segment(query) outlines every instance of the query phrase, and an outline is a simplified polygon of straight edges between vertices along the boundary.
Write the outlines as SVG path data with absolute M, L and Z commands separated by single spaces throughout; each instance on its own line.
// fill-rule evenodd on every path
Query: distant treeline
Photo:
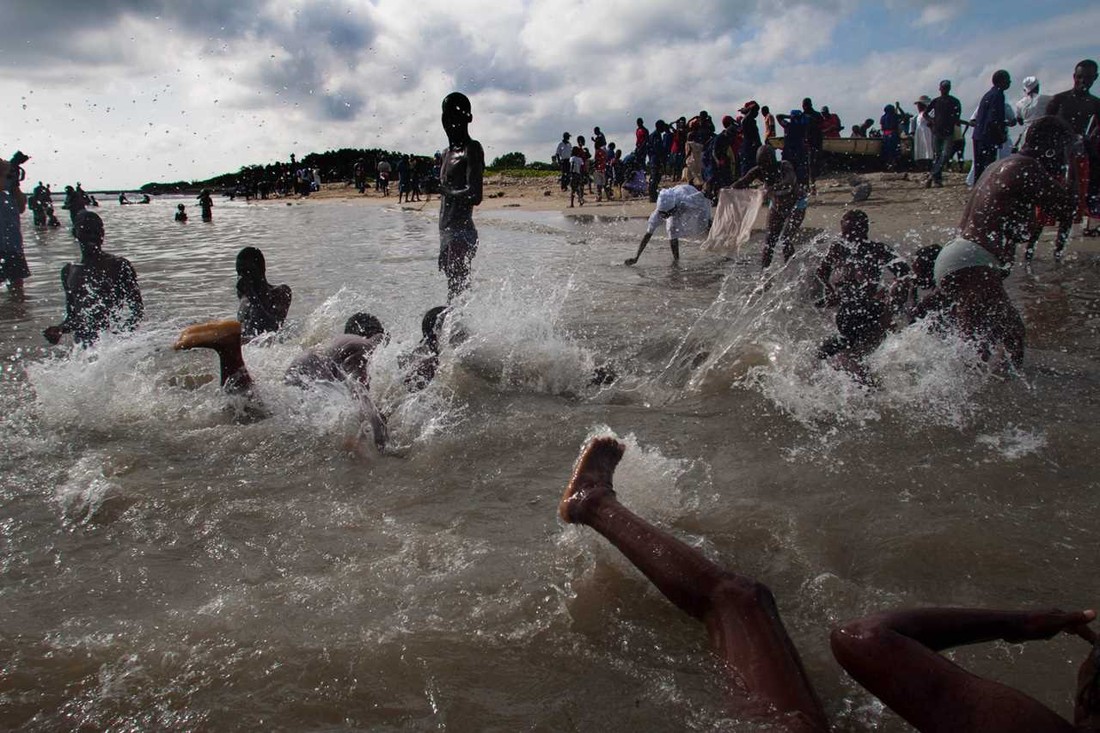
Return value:
M 243 183 L 265 181 L 272 184 L 282 176 L 289 174 L 296 168 L 318 168 L 325 182 L 348 181 L 353 180 L 353 168 L 358 160 L 364 160 L 368 176 L 373 179 L 379 162 L 385 160 L 393 166 L 395 176 L 397 160 L 409 154 L 414 161 L 422 160 L 431 165 L 434 157 L 377 149 L 360 149 L 344 148 L 339 150 L 308 154 L 291 164 L 289 160 L 262 165 L 244 166 L 237 172 L 223 174 L 204 180 L 147 183 L 140 188 L 141 192 L 153 194 L 188 192 L 204 188 L 219 189 L 233 188 Z M 524 156 L 520 153 L 508 153 L 493 161 L 491 168 L 525 167 L 537 170 L 553 168 L 548 164 L 535 162 L 525 166 Z

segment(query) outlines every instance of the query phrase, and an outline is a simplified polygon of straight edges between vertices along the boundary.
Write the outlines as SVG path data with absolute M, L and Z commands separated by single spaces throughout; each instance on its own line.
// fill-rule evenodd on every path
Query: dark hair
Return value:
M 765 114 L 770 114 L 770 110 L 768 106 L 763 106 L 761 109 L 761 113 L 767 115 Z
M 1010 81 L 1010 73 L 1006 70 L 1002 69 L 995 72 L 992 77 L 991 81 L 993 85 L 998 86 L 1009 83 Z
M 376 335 L 386 333 L 378 318 L 370 314 L 363 312 L 357 312 L 346 320 L 344 328 L 344 333 L 369 338 Z
M 94 241 L 101 241 L 104 234 L 104 226 L 102 220 L 99 215 L 94 212 L 84 210 L 75 217 L 74 224 L 74 231 L 78 239 L 83 241 L 82 235 L 87 235 Z
M 236 270 L 239 276 L 243 277 L 247 275 L 264 279 L 266 272 L 266 264 L 264 256 L 261 250 L 255 247 L 248 246 L 241 249 L 236 258 Z
M 449 106 L 463 112 L 467 122 L 472 121 L 472 117 L 471 104 L 469 98 L 464 94 L 460 92 L 452 92 L 445 97 L 442 102 L 442 108 L 445 112 Z
M 637 117 L 636 124 L 639 126 L 643 126 L 644 124 L 643 118 L 639 117 L 638 119 Z
M 813 104 L 811 98 L 807 97 L 802 100 L 802 104 L 804 108 L 807 107 L 811 107 L 812 109 Z
M 437 306 L 427 311 L 422 318 L 421 324 L 423 337 L 431 341 L 436 338 L 438 329 L 442 326 L 445 318 L 446 306 Z
M 1098 74 L 1098 64 L 1096 60 L 1090 59 L 1086 59 L 1079 62 L 1074 68 L 1083 67 L 1090 69 L 1094 75 Z

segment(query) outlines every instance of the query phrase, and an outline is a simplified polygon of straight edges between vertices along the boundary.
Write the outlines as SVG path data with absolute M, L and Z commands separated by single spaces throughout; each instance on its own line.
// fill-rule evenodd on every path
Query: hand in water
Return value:
M 638 261 L 637 258 L 629 258 L 624 261 L 625 266 L 630 266 L 634 265 Z
M 43 330 L 43 335 L 48 342 L 54 345 L 58 344 L 63 334 L 62 329 L 58 326 L 50 326 Z

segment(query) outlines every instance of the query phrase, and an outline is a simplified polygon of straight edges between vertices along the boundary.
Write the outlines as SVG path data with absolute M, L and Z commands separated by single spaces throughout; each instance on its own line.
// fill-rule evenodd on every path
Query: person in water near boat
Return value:
M 61 271 L 61 279 L 66 301 L 66 316 L 61 323 L 44 329 L 43 335 L 50 344 L 57 344 L 64 333 L 72 333 L 74 341 L 83 346 L 91 346 L 104 331 L 119 333 L 134 330 L 143 318 L 144 306 L 135 270 L 128 259 L 104 252 L 102 248 L 105 236 L 104 226 L 100 217 L 94 212 L 84 211 L 75 220 L 75 232 L 81 251 L 81 262 L 66 264 Z
M 236 269 L 238 276 L 236 288 L 239 301 L 237 321 L 241 322 L 243 339 L 248 340 L 263 333 L 276 331 L 281 328 L 287 316 L 292 298 L 291 288 L 287 285 L 272 286 L 266 279 L 266 263 L 262 251 L 254 247 L 244 247 L 238 254 L 236 260 Z
M 843 623 L 832 630 L 830 641 L 835 658 L 853 678 L 919 731 L 968 731 L 972 733 L 1036 733 L 1095 730 L 1100 721 L 1100 648 L 1090 624 L 1096 619 L 1096 611 L 1001 611 L 959 608 L 928 608 L 885 612 Z M 612 437 L 598 437 L 583 448 L 557 510 L 563 522 L 586 525 L 605 537 L 678 608 L 705 625 L 713 650 L 722 658 L 736 696 L 730 701 L 735 713 L 791 732 L 827 731 L 830 723 L 780 617 L 774 595 L 763 582 L 719 566 L 700 552 L 637 516 L 618 501 L 611 479 L 626 447 Z M 969 673 L 938 653 L 952 647 L 997 640 L 1013 643 L 1052 638 L 1062 632 L 1079 637 L 1094 646 L 1079 669 L 1075 727 L 1048 708 L 1020 691 Z
M 640 243 L 635 256 L 626 260 L 624 264 L 630 266 L 636 264 L 659 225 L 664 222 L 674 265 L 679 262 L 679 238 L 687 236 L 697 236 L 706 234 L 711 224 L 711 203 L 701 191 L 691 184 L 681 184 L 671 188 L 662 189 L 657 196 L 657 206 L 648 219 L 647 230 Z
M 449 301 L 469 287 L 470 268 L 478 246 L 478 234 L 472 219 L 473 208 L 481 203 L 483 195 L 484 153 L 481 144 L 470 137 L 468 126 L 473 119 L 470 101 L 463 93 L 453 92 L 443 99 L 441 121 L 450 143 L 443 154 L 440 172 L 440 213 L 439 217 L 440 247 L 438 267 L 447 277 Z
M 939 294 L 948 305 L 947 317 L 958 331 L 979 343 L 984 360 L 991 359 L 995 347 L 1002 347 L 1015 365 L 1023 363 L 1025 331 L 1023 321 L 1004 289 L 1003 280 L 1014 260 L 1018 243 L 1029 241 L 1035 224 L 1036 208 L 1041 209 L 1061 222 L 1060 232 L 1067 233 L 1076 209 L 1075 188 L 1061 181 L 1061 172 L 1066 162 L 1065 152 L 1074 139 L 1073 130 L 1060 119 L 1047 116 L 1035 121 L 1027 131 L 1021 151 L 993 163 L 976 183 L 964 210 L 958 236 L 941 250 L 935 262 L 934 275 Z
M 318 382 L 346 384 L 363 411 L 363 422 L 371 425 L 374 441 L 379 450 L 383 449 L 388 438 L 385 422 L 374 406 L 369 396 L 369 368 L 372 354 L 386 339 L 385 330 L 375 316 L 363 312 L 352 315 L 345 323 L 343 334 L 333 337 L 322 347 L 304 352 L 293 360 L 284 372 L 284 384 L 307 388 Z M 245 364 L 242 347 L 244 342 L 241 323 L 233 319 L 193 325 L 184 329 L 172 348 L 176 350 L 209 348 L 219 356 L 220 385 L 227 394 L 246 397 L 252 407 L 248 414 L 254 416 L 262 411 L 253 390 L 253 379 Z
M 793 163 L 788 160 L 777 162 L 773 148 L 767 145 L 761 145 L 756 154 L 756 165 L 733 184 L 733 188 L 747 188 L 753 181 L 762 181 L 769 204 L 766 239 L 762 259 L 762 268 L 767 269 L 771 264 L 775 247 L 779 242 L 783 242 L 782 253 L 785 262 L 791 257 L 794 251 L 794 239 L 800 230 L 808 203 L 808 184 L 800 181 Z
M 188 220 L 188 216 L 186 212 L 185 204 L 181 203 L 177 205 L 177 210 L 175 214 L 174 220 L 177 222 L 185 222 Z

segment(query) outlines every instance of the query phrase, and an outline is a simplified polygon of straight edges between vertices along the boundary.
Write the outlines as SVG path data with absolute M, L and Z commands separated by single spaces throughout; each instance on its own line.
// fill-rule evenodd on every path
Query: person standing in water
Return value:
M 205 222 L 212 222 L 212 213 L 213 203 L 210 189 L 203 189 L 199 196 L 197 197 L 201 210 L 201 219 Z
M 924 608 L 895 610 L 849 621 L 833 629 L 830 639 L 833 656 L 854 679 L 919 731 L 967 731 L 971 733 L 1045 733 L 1095 730 L 1100 720 L 1100 648 L 1090 624 L 1096 619 L 1096 611 L 1005 611 L 965 608 Z M 557 511 L 565 524 L 584 524 L 608 539 L 673 605 L 705 625 L 713 651 L 722 658 L 732 693 L 730 703 L 732 715 L 779 726 L 767 729 L 804 733 L 829 731 L 828 717 L 781 619 L 774 595 L 763 582 L 716 564 L 699 551 L 644 520 L 619 502 L 611 480 L 626 447 L 612 437 L 598 437 L 587 443 L 577 461 Z M 966 671 L 938 653 L 954 647 L 1001 639 L 1012 644 L 1052 638 L 1061 633 L 1076 636 L 1094 646 L 1078 670 L 1075 726 L 1024 693 Z
M 0 160 L 0 182 L 4 186 L 0 193 L 0 281 L 7 281 L 7 287 L 13 299 L 24 300 L 23 281 L 31 275 L 24 254 L 20 215 L 27 209 L 27 198 L 20 188 L 18 170 L 13 170 L 10 161 Z
M 807 194 L 808 184 L 799 178 L 796 166 L 789 160 L 777 161 L 772 147 L 763 145 L 758 148 L 755 166 L 740 179 L 732 184 L 734 189 L 747 188 L 752 182 L 760 180 L 764 185 L 769 204 L 766 239 L 762 257 L 762 269 L 767 269 L 771 264 L 775 246 L 782 241 L 782 252 L 785 262 L 794 254 L 794 239 L 800 231 L 808 203 Z
M 66 264 L 61 271 L 61 279 L 66 300 L 66 317 L 61 323 L 44 329 L 43 335 L 50 344 L 57 344 L 64 333 L 72 333 L 75 342 L 84 346 L 91 346 L 103 331 L 133 331 L 144 316 L 144 306 L 135 271 L 129 260 L 102 251 L 105 233 L 103 222 L 96 213 L 84 211 L 75 221 L 75 233 L 81 249 L 81 262 Z
M 442 124 L 447 135 L 449 144 L 443 155 L 440 174 L 440 193 L 441 203 L 439 219 L 440 243 L 438 267 L 448 278 L 448 302 L 469 287 L 470 267 L 478 246 L 478 234 L 472 219 L 473 207 L 481 204 L 483 193 L 484 153 L 481 144 L 470 137 L 468 127 L 473 118 L 469 99 L 463 93 L 453 92 L 445 97 L 442 103 Z

